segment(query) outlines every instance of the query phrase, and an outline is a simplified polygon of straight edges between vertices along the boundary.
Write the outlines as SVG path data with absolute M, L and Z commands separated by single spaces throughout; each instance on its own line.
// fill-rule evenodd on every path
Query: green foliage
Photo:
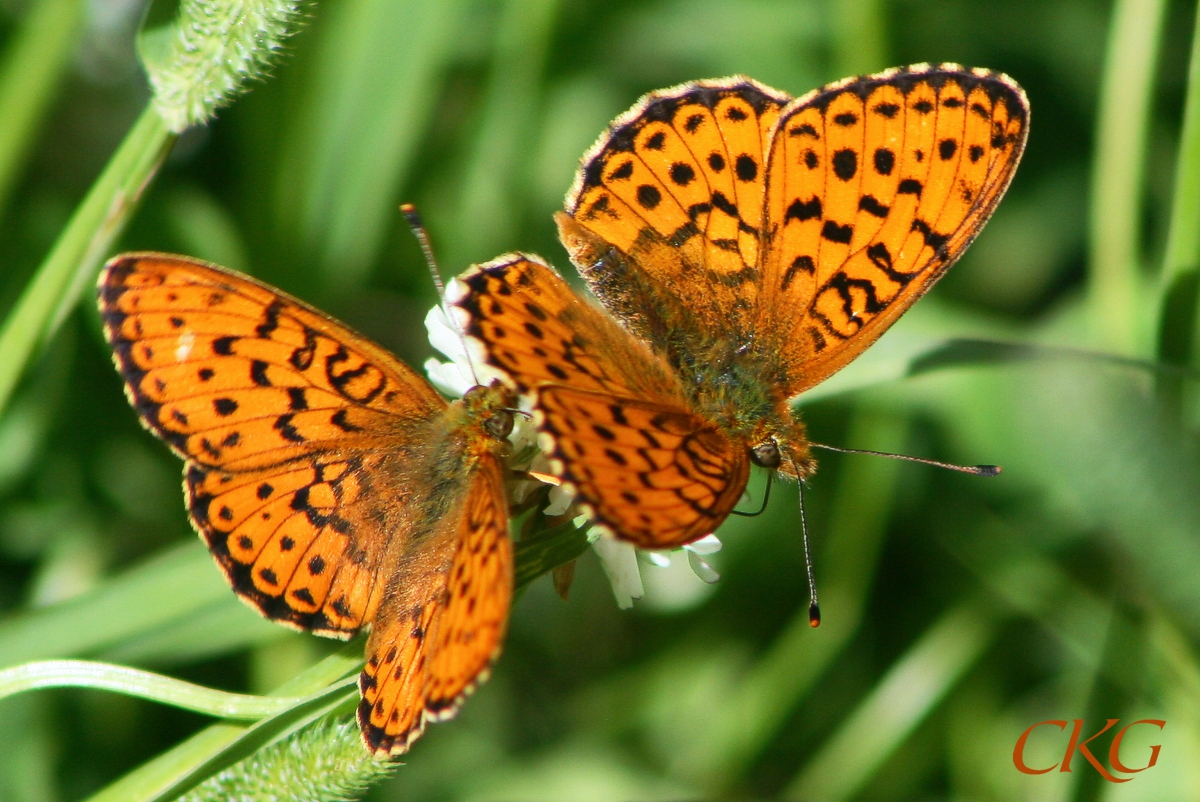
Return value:
M 28 690 L 0 699 L 0 799 L 356 798 L 383 800 L 776 798 L 834 800 L 1189 799 L 1200 785 L 1200 493 L 1198 359 L 1200 239 L 1200 31 L 1194 3 L 1183 0 L 941 0 L 653 0 L 635 3 L 493 0 L 348 0 L 302 7 L 290 2 L 157 2 L 146 13 L 132 4 L 37 0 L 0 7 L 0 617 L 0 691 Z M 584 148 L 645 90 L 739 71 L 797 95 L 846 73 L 943 59 L 1004 70 L 1026 86 L 1033 106 L 1030 146 L 1008 197 L 959 267 L 859 361 L 798 400 L 816 441 L 1005 467 L 1000 478 L 981 480 L 863 456 L 827 455 L 806 495 L 824 618 L 819 630 L 808 625 L 796 499 L 777 486 L 766 514 L 724 525 L 716 586 L 699 583 L 678 554 L 666 570 L 642 564 L 646 598 L 621 612 L 580 531 L 532 526 L 517 546 L 520 594 L 502 661 L 454 722 L 434 725 L 393 773 L 361 751 L 351 723 L 362 642 L 340 647 L 268 624 L 236 601 L 185 522 L 175 459 L 137 426 L 109 363 L 87 292 L 100 261 L 118 249 L 178 250 L 248 270 L 339 316 L 418 366 L 431 353 L 419 320 L 435 300 L 419 252 L 394 208 L 402 199 L 420 206 L 447 274 L 511 249 L 539 252 L 568 269 L 551 221 Z M 1112 790 L 1077 757 L 1071 772 L 1024 776 L 1011 763 L 1016 737 L 1038 720 L 1087 718 L 1087 735 L 1115 717 L 1166 719 L 1166 730 L 1122 747 L 1130 766 L 1162 743 L 1158 765 Z M 569 602 L 557 598 L 543 572 L 581 553 Z M 1064 743 L 1030 742 L 1030 764 L 1049 765 Z

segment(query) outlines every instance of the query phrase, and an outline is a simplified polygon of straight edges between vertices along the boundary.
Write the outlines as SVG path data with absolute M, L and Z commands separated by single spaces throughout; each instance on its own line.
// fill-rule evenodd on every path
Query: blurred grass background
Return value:
M 821 442 L 1006 467 L 991 481 L 863 457 L 828 455 L 806 495 L 825 621 L 809 630 L 796 499 L 777 491 L 765 515 L 726 523 L 717 586 L 699 584 L 678 557 L 670 569 L 643 566 L 648 595 L 630 611 L 618 611 L 593 554 L 583 557 L 567 604 L 541 579 L 514 606 L 509 642 L 495 674 L 453 723 L 434 726 L 371 799 L 1187 800 L 1200 798 L 1200 507 L 1196 388 L 1169 376 L 1070 356 L 919 371 L 913 357 L 954 336 L 1072 346 L 1154 361 L 1191 364 L 1200 233 L 1200 118 L 1184 126 L 1195 4 L 1162 0 L 650 0 L 331 0 L 306 6 L 304 23 L 268 76 L 211 124 L 186 131 L 175 146 L 119 247 L 178 251 L 251 272 L 339 316 L 416 365 L 431 353 L 419 321 L 435 298 L 417 247 L 395 210 L 401 200 L 418 203 L 448 273 L 514 248 L 538 252 L 568 270 L 551 221 L 586 146 L 645 90 L 740 71 L 795 95 L 838 77 L 916 61 L 954 61 L 1006 71 L 1026 87 L 1034 110 L 1029 149 L 1008 196 L 962 263 L 865 358 L 803 400 L 812 436 Z M 87 657 L 147 668 L 227 691 L 266 693 L 331 653 L 332 644 L 266 624 L 233 598 L 185 522 L 177 460 L 140 428 L 121 394 L 91 303 L 82 303 L 35 358 L 0 420 L 0 667 L 46 658 Z M 11 308 L 149 97 L 132 45 L 143 5 L 133 0 L 6 0 L 0 4 L 0 310 Z M 204 717 L 111 693 L 61 689 L 0 700 L 0 800 L 83 799 L 209 723 Z M 1024 776 L 1011 763 L 1015 739 L 1038 720 L 1086 718 L 1085 738 L 1110 719 L 1165 718 L 1165 731 L 1131 731 L 1120 754 L 1129 766 L 1145 765 L 1149 744 L 1163 744 L 1158 764 L 1120 787 L 1106 783 L 1077 756 L 1073 772 Z M 1060 761 L 1065 742 L 1040 731 L 1027 750 L 1030 766 Z

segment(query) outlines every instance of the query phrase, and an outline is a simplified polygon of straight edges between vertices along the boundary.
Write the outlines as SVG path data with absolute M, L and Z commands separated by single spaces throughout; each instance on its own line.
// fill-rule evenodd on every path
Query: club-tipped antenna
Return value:
M 422 251 L 441 303 L 445 308 L 445 286 L 426 230 L 418 212 L 413 204 L 405 203 L 400 206 L 400 211 L 404 216 Z
M 754 512 L 746 512 L 732 509 L 731 513 L 742 517 L 756 517 L 764 512 L 768 503 L 775 471 L 773 470 L 767 474 L 766 486 L 763 499 L 760 508 Z
M 410 203 L 405 203 L 400 206 L 400 210 L 420 246 L 439 298 L 439 303 L 450 326 L 454 329 L 463 345 L 474 384 L 480 384 L 470 353 L 465 344 L 465 334 L 451 314 L 447 303 L 445 285 L 439 269 L 427 231 L 415 206 Z
M 810 627 L 815 628 L 821 624 L 821 615 L 807 525 L 804 498 L 804 479 L 798 479 L 800 517 L 802 528 L 802 540 L 807 579 L 810 594 L 809 605 L 809 619 Z M 798 469 L 796 469 L 798 478 L 800 475 Z
M 869 450 L 837 447 L 819 443 L 809 442 L 810 447 L 841 453 L 867 455 L 882 457 L 923 464 L 976 476 L 989 477 L 998 475 L 1002 470 L 1001 466 L 995 465 L 961 465 L 907 455 Z

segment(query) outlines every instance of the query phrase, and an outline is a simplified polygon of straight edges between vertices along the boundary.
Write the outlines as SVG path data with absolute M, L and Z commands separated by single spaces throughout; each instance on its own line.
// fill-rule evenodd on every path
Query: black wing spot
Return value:
M 348 411 L 345 407 L 338 410 L 331 416 L 330 421 L 336 427 L 348 433 L 354 433 L 364 431 L 364 429 L 350 422 L 348 418 Z
M 704 119 L 703 115 L 699 114 L 694 114 L 689 116 L 685 122 L 685 130 L 689 133 L 695 133 L 696 131 L 702 123 Z
M 172 327 L 177 329 L 182 327 L 185 323 L 184 319 L 177 316 L 173 316 L 169 319 Z
M 891 208 L 883 204 L 872 195 L 866 194 L 860 200 L 858 208 L 878 218 L 885 218 Z
M 851 112 L 843 112 L 836 115 L 833 119 L 835 124 L 842 127 L 848 127 L 857 123 L 859 119 L 857 115 Z
M 237 411 L 239 407 L 238 403 L 234 399 L 228 398 L 218 398 L 213 401 L 213 406 L 217 415 L 223 417 L 227 417 Z
M 183 413 L 177 409 L 173 409 L 171 412 L 171 418 L 182 426 L 186 426 L 190 423 L 188 417 Z
M 248 550 L 252 549 L 254 545 L 254 541 L 248 536 L 243 535 L 239 537 L 238 542 L 239 547 L 243 550 Z
M 968 153 L 971 163 L 976 163 L 984 155 L 984 148 L 978 144 L 970 146 Z
M 264 568 L 260 570 L 259 575 L 264 581 L 271 585 L 278 585 L 278 577 L 272 569 L 268 568 Z
M 593 431 L 601 438 L 608 441 L 616 441 L 616 435 L 611 430 L 604 426 L 597 424 L 593 424 L 592 427 Z
M 853 178 L 857 171 L 857 153 L 852 149 L 840 149 L 834 153 L 832 161 L 835 173 L 840 180 L 847 181 Z
M 820 138 L 818 133 L 814 126 L 808 123 L 803 124 L 789 129 L 789 136 L 795 137 L 804 136 L 808 136 L 816 139 Z
M 655 186 L 644 184 L 638 187 L 636 195 L 639 203 L 645 209 L 652 210 L 661 202 L 662 198 L 660 191 Z
M 538 339 L 544 339 L 544 333 L 540 327 L 533 323 L 528 321 L 523 324 L 524 329 L 532 336 Z
M 900 182 L 897 191 L 898 194 L 913 194 L 920 198 L 923 188 L 922 183 L 915 179 L 906 179 Z
M 735 218 L 740 217 L 736 205 L 728 200 L 722 192 L 718 191 L 713 193 L 711 200 L 712 206 L 720 210 L 730 216 Z
M 990 110 L 981 103 L 976 102 L 971 104 L 970 108 L 973 113 L 986 120 L 990 121 L 991 115 Z
M 273 494 L 274 490 L 273 486 L 268 483 L 261 483 L 256 490 L 256 495 L 259 500 L 265 500 Z
M 324 571 L 326 567 L 326 561 L 319 555 L 315 555 L 309 560 L 307 568 L 312 575 L 321 575 Z
M 250 372 L 252 381 L 258 386 L 271 386 L 271 382 L 267 376 L 268 363 L 262 360 L 252 360 Z
M 202 382 L 206 382 L 212 379 L 215 374 L 214 370 L 210 368 L 203 368 L 198 371 L 198 377 Z
M 757 176 L 757 163 L 752 157 L 747 154 L 742 154 L 737 157 L 735 164 L 735 171 L 738 179 L 744 182 L 749 182 L 754 180 Z
M 676 185 L 685 186 L 695 179 L 695 171 L 690 165 L 680 162 L 676 162 L 671 167 L 669 172 L 671 179 Z
M 957 151 L 957 141 L 953 139 L 948 138 L 940 141 L 938 147 L 939 156 L 944 161 L 951 159 Z
M 218 513 L 218 517 L 223 521 L 231 521 L 234 516 L 232 509 L 228 506 L 222 506 Z
M 895 165 L 895 155 L 893 151 L 887 148 L 880 147 L 875 150 L 874 155 L 874 166 L 877 173 L 881 175 L 890 175 Z
M 221 447 L 226 448 L 236 446 L 240 441 L 241 437 L 239 431 L 232 431 L 221 441 Z
M 956 97 L 948 97 L 942 102 L 945 107 L 953 109 L 961 107 L 963 105 L 963 101 Z
M 306 442 L 306 438 L 298 432 L 291 423 L 293 415 L 289 413 L 278 417 L 273 426 L 285 440 L 298 443 Z
M 568 376 L 567 372 L 557 365 L 549 362 L 546 366 L 547 372 L 561 380 L 566 380 Z
M 822 206 L 820 198 L 815 196 L 805 203 L 799 199 L 795 199 L 789 206 L 786 212 L 784 223 L 786 225 L 790 221 L 794 219 L 802 222 L 811 219 L 817 219 L 821 217 L 822 213 Z
M 911 226 L 911 230 L 922 234 L 925 244 L 934 249 L 940 257 L 945 258 L 945 245 L 949 239 L 948 235 L 943 234 L 933 231 L 926 221 L 916 217 Z
M 848 224 L 846 225 L 839 225 L 831 220 L 827 220 L 824 225 L 821 234 L 824 239 L 834 242 L 845 244 L 849 244 L 853 235 L 853 226 Z
M 781 290 L 786 290 L 790 283 L 798 272 L 802 272 L 811 275 L 815 274 L 815 266 L 814 261 L 811 256 L 805 255 L 801 255 L 796 257 L 785 273 L 784 277 L 781 284 Z
M 919 113 L 924 115 L 930 113 L 934 108 L 932 103 L 929 100 L 923 99 L 916 102 L 912 105 L 912 108 Z
M 609 174 L 608 181 L 624 180 L 630 178 L 633 172 L 633 165 L 632 160 L 627 160 L 615 170 Z
M 647 139 L 645 143 L 646 149 L 658 151 L 663 148 L 665 141 L 665 133 L 660 131 L 654 134 Z
M 899 111 L 900 106 L 894 103 L 882 102 L 875 105 L 872 109 L 874 112 L 888 119 L 894 118 Z
M 334 612 L 342 618 L 351 618 L 351 611 L 344 595 L 337 599 L 330 605 Z
M 624 455 L 619 452 L 612 449 L 605 449 L 606 456 L 614 463 L 622 467 L 627 466 L 628 462 Z
M 317 604 L 309 589 L 305 588 L 300 588 L 292 592 L 292 595 L 297 599 L 307 604 L 312 605 Z
M 280 550 L 286 552 L 291 550 L 295 547 L 295 543 L 294 539 L 288 536 L 283 536 L 280 541 Z
M 747 119 L 748 115 L 741 109 L 735 106 L 731 106 L 727 110 L 725 115 L 727 119 L 737 122 Z
M 233 355 L 232 346 L 239 338 L 236 336 L 223 336 L 212 341 L 212 349 L 215 354 L 225 356 Z
M 915 158 L 917 162 L 923 162 L 924 156 L 924 151 L 918 148 L 914 153 Z
M 817 153 L 811 147 L 804 152 L 804 166 L 811 170 L 817 169 L 817 165 L 821 163 L 821 159 L 817 158 Z
M 725 167 L 725 161 L 723 156 L 716 152 L 711 152 L 708 158 L 708 163 L 710 167 L 714 172 L 718 173 L 722 172 Z
M 308 409 L 306 394 L 306 388 L 300 387 L 288 387 L 287 392 L 289 399 L 289 405 L 290 409 L 295 411 Z

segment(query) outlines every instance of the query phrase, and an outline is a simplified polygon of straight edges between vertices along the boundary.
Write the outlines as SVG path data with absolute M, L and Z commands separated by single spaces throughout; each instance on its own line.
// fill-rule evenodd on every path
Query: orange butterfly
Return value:
M 145 425 L 185 460 L 184 481 L 190 518 L 238 596 L 270 620 L 321 635 L 347 640 L 370 623 L 358 716 L 365 743 L 378 756 L 405 752 L 429 722 L 451 717 L 497 657 L 507 626 L 513 579 L 502 458 L 512 426 L 512 392 L 503 386 L 475 387 L 460 401 L 447 404 L 425 380 L 383 349 L 318 310 L 251 278 L 185 257 L 135 252 L 111 259 L 99 278 L 98 295 L 104 328 L 131 403 Z
M 510 376 L 517 391 L 533 399 L 542 445 L 553 467 L 601 526 L 645 549 L 675 548 L 716 529 L 743 494 L 751 463 L 802 480 L 816 470 L 804 426 L 793 414 L 789 399 L 829 377 L 868 347 L 956 261 L 987 220 L 1013 176 L 1027 138 L 1029 111 L 1024 93 L 1009 77 L 946 64 L 913 66 L 840 81 L 797 99 L 742 77 L 693 83 L 650 94 L 612 124 L 585 156 L 558 223 L 560 236 L 585 282 L 620 324 L 575 296 L 554 270 L 534 257 L 510 255 L 470 270 L 463 278 L 468 290 L 455 300 L 474 353 Z

